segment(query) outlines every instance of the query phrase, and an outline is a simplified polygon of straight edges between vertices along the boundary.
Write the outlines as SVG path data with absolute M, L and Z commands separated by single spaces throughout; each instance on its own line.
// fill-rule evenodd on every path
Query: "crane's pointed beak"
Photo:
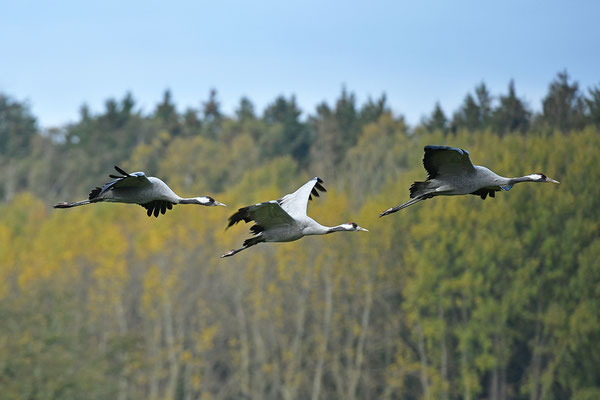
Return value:
M 222 206 L 227 207 L 227 205 L 223 203 L 221 203 L 215 200 L 214 203 L 216 206 Z
M 363 231 L 368 232 L 368 230 L 359 226 L 358 225 L 356 229 L 359 231 Z
M 555 180 L 548 177 L 546 177 L 546 182 L 549 183 L 560 184 L 560 182 Z

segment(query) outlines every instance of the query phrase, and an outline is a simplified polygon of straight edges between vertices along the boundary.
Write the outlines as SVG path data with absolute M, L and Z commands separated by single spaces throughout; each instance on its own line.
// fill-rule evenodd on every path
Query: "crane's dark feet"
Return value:
M 222 255 L 221 254 L 221 258 L 229 257 L 234 255 L 238 253 L 238 252 L 242 250 L 240 249 L 236 250 L 231 250 L 227 252 Z
M 397 211 L 396 207 L 393 207 L 379 214 L 379 217 L 382 217 L 388 215 Z

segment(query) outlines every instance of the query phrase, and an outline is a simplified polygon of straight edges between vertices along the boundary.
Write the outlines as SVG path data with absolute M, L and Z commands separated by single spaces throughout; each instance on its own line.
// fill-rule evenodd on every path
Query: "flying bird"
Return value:
M 133 203 L 138 204 L 147 209 L 147 214 L 149 217 L 153 214 L 157 218 L 160 213 L 165 214 L 166 210 L 171 210 L 174 205 L 181 204 L 197 204 L 207 206 L 226 206 L 209 196 L 203 196 L 191 198 L 183 198 L 174 193 L 167 184 L 160 179 L 155 177 L 147 177 L 144 172 L 137 172 L 130 174 L 119 167 L 115 165 L 115 169 L 120 175 L 109 175 L 113 180 L 105 184 L 101 187 L 94 188 L 89 194 L 89 199 L 75 202 L 63 202 L 55 205 L 54 208 L 68 208 L 100 202 L 108 202 Z
M 293 193 L 286 195 L 280 199 L 261 203 L 241 208 L 229 218 L 228 228 L 242 220 L 247 223 L 253 220 L 256 224 L 249 229 L 255 236 L 244 241 L 241 248 L 232 250 L 222 255 L 222 258 L 232 256 L 243 250 L 262 242 L 288 242 L 297 240 L 308 235 L 320 235 L 344 231 L 369 231 L 353 223 L 347 223 L 332 227 L 323 226 L 307 215 L 308 200 L 312 200 L 312 196 L 319 197 L 319 191 L 323 192 L 327 191 L 322 185 L 323 181 L 316 176 Z
M 543 182 L 559 184 L 559 182 L 539 173 L 513 178 L 502 177 L 485 167 L 473 165 L 467 151 L 462 149 L 449 147 L 427 145 L 424 149 L 425 153 L 423 163 L 428 175 L 426 182 L 414 182 L 410 188 L 410 200 L 405 203 L 382 212 L 380 217 L 393 213 L 423 200 L 442 195 L 446 196 L 470 194 L 477 195 L 484 199 L 488 196 L 495 197 L 495 192 L 500 190 L 509 191 L 515 183 L 526 182 Z

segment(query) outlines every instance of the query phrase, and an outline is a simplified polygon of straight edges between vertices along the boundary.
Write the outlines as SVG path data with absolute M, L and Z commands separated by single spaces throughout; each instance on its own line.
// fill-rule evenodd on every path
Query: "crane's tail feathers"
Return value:
M 85 205 L 92 203 L 92 201 L 88 200 L 84 200 L 75 202 L 65 202 L 59 203 L 53 206 L 55 208 L 68 208 Z
M 429 192 L 431 192 L 430 185 L 430 181 L 420 182 L 416 181 L 418 182 L 413 182 L 413 183 L 410 187 L 409 192 L 410 190 L 410 196 L 409 196 L 411 199 L 421 197 L 425 195 Z
M 393 207 L 383 212 L 378 216 L 382 217 L 391 214 L 403 209 L 420 201 L 426 199 L 424 198 L 415 198 L 408 201 L 407 202 L 395 207 Z
M 260 236 L 250 238 L 245 240 L 243 243 L 244 248 L 245 247 L 249 247 L 265 241 L 264 238 L 259 235 Z

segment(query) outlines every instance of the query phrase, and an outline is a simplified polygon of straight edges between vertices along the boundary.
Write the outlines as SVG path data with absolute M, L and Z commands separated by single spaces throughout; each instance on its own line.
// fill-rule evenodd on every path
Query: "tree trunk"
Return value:
M 471 400 L 471 386 L 469 378 L 469 343 L 465 343 L 463 350 L 461 354 L 461 366 L 463 378 L 464 392 L 463 396 L 464 400 Z M 468 323 L 468 318 L 466 304 L 467 299 L 463 296 L 461 309 L 462 321 L 463 325 L 466 327 Z
M 441 384 L 442 388 L 442 394 L 441 396 L 442 400 L 448 400 L 448 355 L 446 339 L 446 324 L 443 306 L 442 307 L 441 300 L 438 304 L 438 312 L 440 320 L 442 324 L 442 330 L 440 339 L 441 351 L 441 356 L 440 365 L 441 363 L 440 371 L 442 380 Z
M 306 300 L 308 296 L 308 290 L 310 278 L 315 267 L 307 268 L 303 282 L 300 296 L 298 297 L 297 310 L 295 324 L 295 334 L 290 348 L 291 354 L 291 358 L 288 363 L 284 376 L 284 380 L 282 390 L 282 397 L 286 400 L 292 400 L 296 398 L 299 380 L 297 380 L 298 368 L 300 364 L 302 338 L 304 334 L 304 328 L 306 312 Z
M 542 327 L 540 311 L 540 307 L 538 307 L 537 319 L 536 321 L 534 342 L 533 343 L 531 367 L 531 383 L 530 400 L 538 400 L 540 391 L 541 379 L 541 355 Z
M 369 283 L 366 290 L 365 297 L 365 308 L 364 308 L 361 320 L 361 327 L 357 345 L 356 348 L 356 353 L 354 363 L 349 372 L 349 380 L 347 398 L 350 399 L 354 399 L 356 395 L 356 390 L 361 374 L 362 363 L 364 356 L 364 345 L 368 329 L 369 320 L 372 303 L 372 285 Z
M 125 336 L 127 333 L 127 323 L 123 306 L 120 299 L 116 305 L 116 313 L 119 331 L 120 335 Z M 128 396 L 128 383 L 127 378 L 121 370 L 118 380 L 118 385 L 117 400 L 126 400 Z M 126 367 L 128 363 L 128 352 L 121 352 L 119 356 L 121 364 Z
M 317 366 L 316 365 L 313 381 L 313 387 L 311 399 L 314 400 L 319 400 L 320 395 L 323 365 L 329 338 L 330 325 L 332 317 L 332 282 L 328 267 L 325 276 L 325 305 L 323 317 L 323 336 L 318 355 Z
M 167 349 L 167 355 L 169 366 L 169 374 L 165 391 L 165 398 L 175 398 L 177 386 L 177 380 L 179 371 L 177 342 L 174 333 L 174 318 L 172 310 L 172 306 L 168 295 L 165 292 L 163 310 L 163 320 L 165 328 L 164 330 Z
M 428 369 L 427 352 L 426 354 L 425 342 L 423 332 L 419 321 L 417 319 L 416 328 L 418 340 L 417 346 L 421 363 L 421 371 L 420 378 L 423 391 L 423 399 L 430 399 Z
M 240 389 L 241 393 L 244 398 L 250 398 L 250 387 L 249 364 L 250 364 L 249 357 L 249 337 L 247 327 L 247 321 L 243 307 L 241 290 L 238 285 L 235 295 L 236 317 L 238 321 L 240 340 L 240 369 L 239 367 L 240 375 Z

